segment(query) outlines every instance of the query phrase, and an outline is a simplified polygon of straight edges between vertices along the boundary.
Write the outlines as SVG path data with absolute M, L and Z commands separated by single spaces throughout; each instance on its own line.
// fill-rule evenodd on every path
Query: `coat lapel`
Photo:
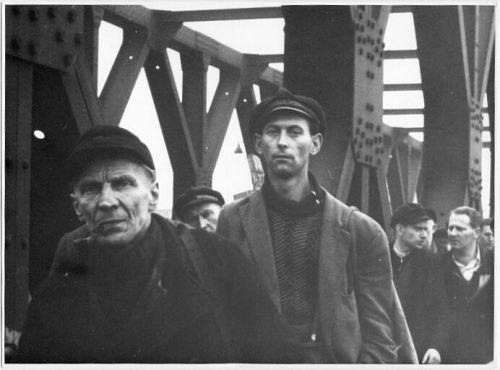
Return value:
M 239 210 L 240 215 L 247 239 L 247 245 L 242 246 L 245 250 L 246 254 L 253 260 L 258 270 L 258 274 L 262 280 L 271 299 L 280 312 L 281 311 L 279 293 L 279 287 L 271 239 L 269 224 L 264 202 L 262 196 L 262 190 L 255 192 L 248 202 L 241 206 Z

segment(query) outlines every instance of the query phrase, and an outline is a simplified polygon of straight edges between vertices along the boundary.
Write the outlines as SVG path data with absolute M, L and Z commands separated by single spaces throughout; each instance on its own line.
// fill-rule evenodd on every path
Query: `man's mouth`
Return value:
M 283 154 L 276 154 L 278 155 L 274 155 L 273 158 L 277 160 L 292 160 L 293 158 L 292 156 Z
M 126 220 L 120 219 L 113 219 L 111 220 L 106 220 L 98 222 L 96 229 L 97 233 L 104 233 L 112 231 L 114 229 Z

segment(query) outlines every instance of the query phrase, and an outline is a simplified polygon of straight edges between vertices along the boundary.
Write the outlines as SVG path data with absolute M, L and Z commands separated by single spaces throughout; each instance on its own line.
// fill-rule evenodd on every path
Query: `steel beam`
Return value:
M 21 331 L 23 325 L 28 303 L 29 294 L 28 290 L 29 274 L 30 206 L 31 153 L 32 119 L 33 65 L 7 56 L 5 60 L 5 76 L 6 80 L 5 109 L 5 191 L 6 198 L 5 211 L 5 325 L 12 330 Z
M 421 84 L 384 84 L 384 91 L 419 91 L 423 88 Z
M 132 31 L 125 31 L 123 41 L 99 98 L 99 103 L 101 108 L 104 124 L 117 126 L 120 122 L 140 72 L 150 50 L 148 43 L 148 36 L 146 32 Z
M 261 19 L 278 18 L 283 17 L 280 7 L 266 7 L 264 8 L 246 8 L 202 10 L 190 11 L 176 11 L 169 14 L 169 19 L 173 21 L 184 22 L 211 21 L 236 20 Z
M 384 59 L 414 59 L 418 58 L 417 50 L 385 50 L 384 53 Z
M 84 51 L 88 59 L 93 82 L 94 89 L 98 91 L 98 56 L 99 34 L 99 30 L 103 15 L 103 10 L 96 7 L 88 6 L 84 8 L 84 25 L 83 23 L 84 30 L 83 35 Z
M 209 37 L 182 25 L 173 36 L 169 46 L 181 53 L 186 50 L 196 50 L 211 58 L 211 64 L 219 68 L 231 67 L 241 69 L 243 61 L 243 55 L 237 51 L 224 45 Z M 152 10 L 139 6 L 119 6 L 108 5 L 104 6 L 98 6 L 105 11 L 104 15 L 104 19 L 111 23 L 124 28 L 131 28 L 135 27 L 147 29 L 149 33 L 161 38 L 161 33 L 171 33 L 172 29 L 166 29 L 165 24 L 171 23 L 175 24 L 179 22 L 170 21 L 171 12 L 164 11 Z M 280 86 L 282 85 L 282 73 L 272 68 L 267 67 L 260 77 L 260 81 L 267 82 Z
M 70 105 L 80 133 L 82 133 L 92 126 L 103 124 L 96 92 L 93 85 L 92 75 L 91 75 L 87 59 L 80 55 L 74 66 L 69 69 L 67 73 L 61 74 L 62 79 Z
M 419 199 L 424 206 L 434 208 L 438 216 L 440 225 L 443 226 L 448 213 L 452 208 L 464 204 L 468 179 L 469 115 L 469 100 L 466 89 L 466 77 L 463 66 L 464 60 L 458 10 L 457 6 L 420 6 L 413 9 L 413 13 L 417 40 L 425 106 L 424 131 L 424 148 L 421 186 Z
M 240 76 L 238 71 L 232 70 L 220 70 L 220 78 L 208 115 L 208 136 L 205 145 L 206 151 L 204 155 L 203 170 L 205 181 L 211 181 L 212 176 L 224 139 L 230 119 L 238 101 L 241 89 Z
M 159 53 L 152 51 L 149 54 L 144 67 L 164 138 L 171 162 L 174 175 L 174 199 L 187 189 L 186 188 L 197 184 L 197 173 L 199 167 L 183 107 L 180 101 L 168 57 L 166 52 Z
M 203 158 L 204 148 L 208 131 L 207 120 L 207 74 L 209 62 L 209 58 L 196 51 L 186 52 L 181 54 L 181 61 L 183 72 L 183 94 L 182 103 L 189 128 L 191 138 L 198 162 L 202 164 Z

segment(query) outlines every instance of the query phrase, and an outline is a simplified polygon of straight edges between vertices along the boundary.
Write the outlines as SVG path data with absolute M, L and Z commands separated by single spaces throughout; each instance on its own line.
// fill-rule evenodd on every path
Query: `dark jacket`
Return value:
M 394 279 L 396 287 L 420 361 L 421 362 L 426 351 L 430 348 L 436 349 L 443 358 L 449 334 L 450 322 L 450 313 L 439 256 L 427 250 L 414 250 L 402 260 L 391 247 L 391 257 Z
M 474 274 L 470 282 L 466 281 L 461 274 L 458 267 L 453 261 L 451 252 L 443 256 L 443 268 L 445 275 L 445 284 L 452 314 L 452 324 L 447 356 L 445 362 L 449 363 L 480 364 L 493 361 L 494 299 L 494 279 L 493 256 L 491 252 L 480 249 L 481 257 L 481 266 Z
M 155 214 L 148 233 L 148 238 L 160 246 L 147 280 L 129 317 L 120 323 L 110 319 L 91 282 L 93 272 L 89 252 L 89 243 L 74 242 L 89 233 L 85 226 L 65 235 L 61 240 L 51 275 L 34 297 L 30 305 L 19 347 L 19 362 L 146 362 L 150 363 L 191 362 L 293 362 L 294 351 L 285 340 L 286 334 L 280 318 L 272 304 L 261 290 L 245 258 L 234 244 L 216 235 L 200 230 L 190 230 L 184 225 L 176 225 Z M 186 237 L 193 240 L 187 248 L 185 244 Z
M 318 310 L 319 322 L 319 339 L 327 348 L 330 358 L 329 362 L 346 363 L 393 363 L 398 361 L 397 343 L 405 343 L 405 361 L 414 361 L 414 350 L 392 281 L 388 244 L 384 231 L 375 221 L 360 212 L 354 211 L 327 193 L 323 212 L 319 252 Z M 259 276 L 276 307 L 280 310 L 280 300 L 277 274 L 275 265 L 267 211 L 261 190 L 237 202 L 225 206 L 220 214 L 217 232 L 236 241 L 257 269 Z

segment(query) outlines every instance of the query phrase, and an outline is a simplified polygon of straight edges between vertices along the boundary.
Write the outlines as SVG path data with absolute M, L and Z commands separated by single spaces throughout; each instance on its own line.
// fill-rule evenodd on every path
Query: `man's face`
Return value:
M 418 223 L 410 225 L 405 225 L 397 224 L 397 233 L 401 244 L 410 249 L 421 249 L 427 247 L 429 242 L 428 231 L 428 221 L 423 221 Z
M 97 243 L 103 246 L 117 246 L 121 247 L 130 245 L 143 237 L 149 226 L 151 218 L 151 212 L 155 210 L 159 195 L 158 184 L 149 178 L 144 168 L 137 164 L 127 160 L 114 159 L 97 162 L 91 165 L 82 173 L 73 189 L 72 198 L 75 211 L 80 220 L 86 223 Z
M 257 153 L 263 158 L 267 170 L 270 175 L 286 179 L 291 178 L 308 171 L 309 156 L 317 154 L 320 150 L 323 138 L 321 133 L 311 135 L 308 121 L 300 116 L 287 114 L 280 114 L 275 116 L 264 126 L 262 134 L 255 134 L 255 144 Z
M 196 228 L 204 229 L 210 232 L 215 232 L 219 215 L 221 208 L 220 204 L 207 202 L 207 203 L 196 204 L 188 207 L 182 212 L 181 218 L 184 222 Z
M 431 243 L 432 243 L 433 235 L 437 228 L 437 226 L 433 219 L 431 219 L 427 221 L 427 247 L 430 247 Z
M 448 226 L 448 235 L 451 248 L 455 251 L 463 251 L 470 250 L 475 247 L 476 242 L 478 235 L 479 228 L 475 229 L 471 227 L 470 223 L 470 219 L 468 215 L 464 214 L 456 214 L 452 213 L 450 216 Z
M 494 240 L 493 233 L 490 226 L 488 225 L 483 225 L 479 237 L 479 239 L 483 245 L 490 249 L 490 250 L 494 248 Z

